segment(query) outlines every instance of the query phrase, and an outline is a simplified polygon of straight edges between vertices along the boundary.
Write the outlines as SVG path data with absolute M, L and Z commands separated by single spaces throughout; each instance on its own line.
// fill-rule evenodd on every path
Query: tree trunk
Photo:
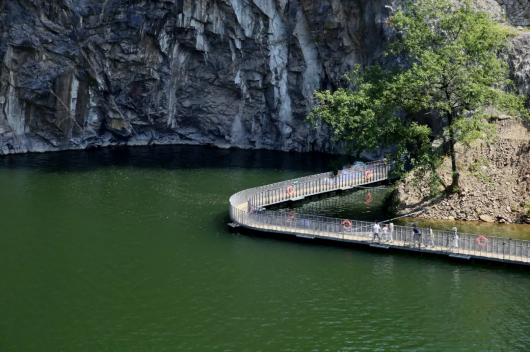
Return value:
M 453 115 L 452 113 L 448 115 L 449 129 L 449 153 L 451 157 L 452 175 L 452 182 L 450 186 L 445 191 L 450 194 L 454 193 L 458 190 L 459 182 L 459 172 L 457 164 L 456 157 L 455 146 L 456 142 L 454 134 L 454 130 L 452 125 L 453 121 Z

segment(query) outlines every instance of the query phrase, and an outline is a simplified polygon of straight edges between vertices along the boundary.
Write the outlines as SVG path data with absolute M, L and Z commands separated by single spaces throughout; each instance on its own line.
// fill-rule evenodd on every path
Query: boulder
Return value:
M 494 218 L 492 216 L 484 214 L 483 214 L 479 216 L 479 219 L 482 221 L 490 223 L 494 223 Z

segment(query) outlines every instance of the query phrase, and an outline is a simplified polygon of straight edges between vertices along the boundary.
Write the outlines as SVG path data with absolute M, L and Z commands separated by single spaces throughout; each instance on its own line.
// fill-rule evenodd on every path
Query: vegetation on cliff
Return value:
M 445 220 L 463 220 L 508 223 L 513 222 L 530 224 L 530 160 L 528 156 L 530 149 L 530 124 L 505 117 L 494 124 L 498 134 L 495 143 L 479 140 L 468 146 L 457 144 L 455 149 L 460 169 L 459 191 L 453 194 L 436 197 L 426 197 L 428 186 L 425 182 L 417 182 L 414 178 L 414 171 L 401 180 L 388 199 L 389 210 L 402 215 L 422 210 L 426 211 L 418 217 Z M 446 156 L 437 171 L 442 179 L 449 183 L 451 177 L 451 160 Z
M 437 191 L 441 184 L 448 193 L 458 190 L 460 174 L 455 146 L 459 142 L 467 145 L 479 138 L 486 138 L 495 132 L 488 121 L 492 107 L 515 116 L 524 117 L 527 113 L 525 109 L 525 98 L 515 93 L 513 83 L 509 78 L 509 68 L 504 58 L 511 37 L 515 35 L 514 31 L 495 22 L 485 13 L 474 11 L 471 2 L 466 0 L 457 7 L 451 2 L 444 0 L 417 0 L 406 2 L 391 19 L 397 39 L 388 45 L 385 55 L 393 57 L 394 64 L 383 67 L 377 64 L 363 68 L 357 66 L 348 76 L 350 86 L 333 92 L 323 91 L 314 93 L 318 103 L 308 118 L 316 124 L 323 120 L 331 126 L 337 139 L 347 142 L 352 151 L 358 153 L 379 148 L 396 147 L 391 157 L 401 172 L 405 169 L 403 155 L 412 155 L 411 162 L 420 178 L 428 176 L 431 192 Z M 434 114 L 443 127 L 438 148 L 433 148 L 434 135 L 430 126 L 416 122 L 412 116 L 416 113 Z M 446 183 L 437 171 L 444 153 L 451 158 L 451 181 Z

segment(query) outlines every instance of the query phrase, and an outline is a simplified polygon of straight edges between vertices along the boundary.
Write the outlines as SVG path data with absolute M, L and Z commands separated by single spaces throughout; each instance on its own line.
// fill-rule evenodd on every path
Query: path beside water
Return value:
M 412 233 L 412 227 L 396 226 L 388 232 L 389 241 L 381 240 L 378 233 L 378 242 L 374 241 L 372 228 L 373 224 L 349 218 L 343 219 L 292 212 L 285 213 L 264 209 L 267 207 L 287 202 L 298 202 L 310 197 L 320 196 L 324 194 L 348 191 L 360 187 L 364 189 L 366 185 L 374 185 L 387 180 L 390 168 L 385 161 L 375 161 L 362 166 L 356 166 L 342 170 L 336 175 L 330 172 L 312 175 L 240 191 L 231 196 L 229 208 L 233 223 L 229 224 L 232 228 L 242 227 L 253 230 L 295 236 L 300 238 L 336 241 L 384 249 L 423 253 L 470 261 L 491 262 L 504 264 L 529 266 L 530 262 L 530 241 L 473 234 L 449 231 L 433 230 L 432 239 L 424 228 L 422 237 L 418 231 L 418 237 Z M 371 194 L 367 194 L 370 198 L 366 203 L 371 203 Z
M 293 210 L 300 213 L 333 217 L 338 218 L 355 218 L 362 221 L 382 221 L 391 217 L 385 211 L 383 204 L 383 199 L 387 192 L 384 188 L 372 188 L 370 189 L 360 189 L 353 191 L 334 195 L 330 195 L 317 199 L 312 199 L 301 202 L 291 203 L 285 203 L 279 206 L 278 209 Z M 412 227 L 415 223 L 421 228 L 426 228 L 430 225 L 436 230 L 442 230 L 449 231 L 456 226 L 460 232 L 469 233 L 481 234 L 485 236 L 493 236 L 526 240 L 530 240 L 530 225 L 518 224 L 506 224 L 464 221 L 434 220 L 423 219 L 411 217 L 399 219 L 394 221 L 395 224 Z

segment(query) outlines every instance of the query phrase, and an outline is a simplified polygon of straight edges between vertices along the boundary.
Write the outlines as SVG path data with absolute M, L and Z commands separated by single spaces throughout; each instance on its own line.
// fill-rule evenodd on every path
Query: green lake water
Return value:
M 530 271 L 470 265 L 405 255 L 366 252 L 358 249 L 289 241 L 278 238 L 253 236 L 228 231 L 228 197 L 239 190 L 328 170 L 329 156 L 258 151 L 224 150 L 202 147 L 177 146 L 9 156 L 0 158 L 0 351 L 396 351 L 530 351 Z M 380 203 L 382 191 L 360 191 L 297 205 L 297 210 L 370 221 L 386 218 Z M 527 229 L 522 227 L 512 231 L 518 236 L 525 236 Z M 497 226 L 477 230 L 505 232 Z

